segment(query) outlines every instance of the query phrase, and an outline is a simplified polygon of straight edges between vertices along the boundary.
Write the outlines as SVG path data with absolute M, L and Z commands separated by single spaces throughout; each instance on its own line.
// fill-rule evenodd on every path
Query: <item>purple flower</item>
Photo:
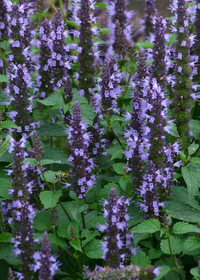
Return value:
M 166 21 L 161 17 L 157 17 L 155 16 L 153 21 L 154 25 L 154 31 L 155 35 L 153 51 L 153 63 L 151 67 L 151 69 L 152 77 L 156 79 L 158 84 L 159 84 L 165 92 L 166 88 L 166 46 L 165 41 L 166 43 L 165 37 L 166 25 Z
M 0 3 L 1 7 L 0 12 L 0 38 L 4 39 L 2 40 L 7 40 L 8 38 L 8 20 L 7 16 L 10 11 L 10 4 L 12 4 L 7 1 L 3 0 L 1 0 Z
M 80 31 L 78 47 L 78 48 L 82 50 L 79 52 L 78 58 L 79 66 L 78 70 L 79 76 L 79 90 L 83 90 L 84 94 L 89 101 L 91 97 L 90 90 L 91 89 L 93 89 L 95 85 L 94 77 L 95 71 L 94 59 L 93 44 L 91 25 L 90 10 L 89 0 L 81 0 L 80 19 Z
M 37 77 L 37 81 L 38 89 L 40 93 L 40 97 L 43 98 L 47 96 L 52 92 L 53 88 L 52 77 L 51 60 L 52 50 L 51 48 L 52 42 L 50 38 L 50 33 L 51 29 L 50 22 L 46 19 L 42 21 L 39 31 L 40 35 L 40 49 L 39 76 Z
M 129 205 L 129 200 L 127 200 L 123 197 L 117 197 L 116 191 L 113 187 L 111 190 L 110 188 L 109 196 L 108 200 L 104 202 L 104 215 L 107 220 L 107 225 L 102 227 L 100 225 L 100 229 L 106 231 L 106 236 L 105 240 L 102 245 L 103 253 L 103 257 L 107 262 L 109 267 L 116 268 L 122 265 L 128 265 L 130 262 L 131 250 L 130 243 L 132 235 L 128 233 L 128 227 L 127 222 L 129 219 L 127 212 L 127 205 Z
M 56 261 L 55 257 L 51 255 L 50 248 L 49 239 L 48 241 L 48 236 L 47 232 L 44 232 L 43 237 L 42 243 L 41 252 L 37 252 L 34 254 L 34 258 L 36 263 L 34 266 L 34 271 L 39 270 L 39 280 L 53 280 L 53 275 L 54 277 L 55 272 L 58 268 L 58 264 Z
M 121 90 L 119 86 L 121 79 L 121 75 L 118 71 L 117 63 L 116 63 L 115 59 L 111 58 L 113 59 L 107 60 L 104 63 L 103 69 L 101 74 L 100 91 L 102 102 L 101 108 L 102 112 L 102 114 L 107 114 L 114 111 L 117 106 L 117 101 L 116 101 L 119 96 L 121 92 Z
M 13 129 L 13 130 L 20 138 L 22 134 L 26 135 L 30 134 L 32 128 L 35 125 L 31 123 L 30 113 L 32 112 L 32 98 L 29 97 L 29 95 L 28 91 L 32 85 L 31 78 L 31 77 L 26 66 L 24 65 L 13 66 L 13 68 L 11 73 L 10 74 L 10 93 L 12 97 L 11 98 L 11 104 L 14 111 L 10 113 L 11 120 L 18 126 L 19 126 L 19 129 Z
M 86 128 L 86 124 L 82 121 L 81 116 L 81 112 L 78 101 L 74 104 L 73 114 L 71 119 L 70 126 L 68 132 L 68 137 L 70 144 L 72 154 L 68 159 L 72 166 L 71 174 L 73 179 L 72 190 L 76 193 L 78 198 L 80 199 L 84 198 L 89 187 L 93 186 L 95 179 L 96 178 L 90 174 L 94 168 L 93 159 L 89 158 L 88 148 L 90 141 L 90 135 L 85 132 Z
M 65 40 L 64 33 L 64 22 L 62 18 L 62 14 L 60 9 L 58 9 L 56 15 L 55 13 L 55 18 L 53 22 L 53 29 L 51 33 L 52 45 L 53 45 L 52 50 L 51 60 L 50 67 L 52 67 L 53 76 L 54 80 L 55 87 L 59 87 L 63 86 L 63 79 L 65 79 L 66 73 L 66 69 L 65 65 L 66 61 Z
M 154 15 L 156 15 L 157 11 L 155 5 L 155 0 L 145 0 L 145 12 L 144 16 L 145 22 L 145 32 L 146 36 L 148 36 L 151 34 L 149 33 L 153 33 L 153 25 L 152 20 Z

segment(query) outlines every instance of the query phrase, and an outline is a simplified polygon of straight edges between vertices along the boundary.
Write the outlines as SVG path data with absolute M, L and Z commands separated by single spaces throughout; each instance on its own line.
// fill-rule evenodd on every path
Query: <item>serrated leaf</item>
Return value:
M 136 255 L 132 255 L 131 260 L 131 264 L 134 265 L 139 265 L 141 267 L 146 267 L 146 266 L 151 264 L 151 262 L 149 258 L 145 253 L 146 252 L 140 251 L 142 252 L 138 252 Z
M 9 193 L 9 190 L 12 189 L 12 186 L 9 180 L 5 178 L 0 178 L 0 197 L 4 199 L 12 199 L 12 197 Z
M 178 237 L 176 236 L 172 236 L 171 234 L 170 239 L 171 248 L 174 255 L 175 253 L 175 255 L 180 253 L 183 249 L 184 244 L 182 240 Z M 166 254 L 170 254 L 170 250 L 169 246 L 168 239 L 164 239 L 162 240 L 161 241 L 161 248 L 162 252 Z
M 122 154 L 123 154 L 123 150 L 121 149 L 119 149 L 113 153 L 111 159 L 112 160 L 116 159 L 117 158 L 121 158 Z
M 115 163 L 114 165 L 113 163 L 113 167 L 114 171 L 118 174 L 123 175 L 125 174 L 125 169 L 124 171 L 125 165 L 124 163 Z
M 199 278 L 199 268 L 197 267 L 193 268 L 190 270 L 190 272 L 195 278 L 196 276 L 198 280 Z
M 184 244 L 183 253 L 186 254 L 190 252 L 200 248 L 200 238 L 197 236 L 192 236 L 190 237 L 186 240 L 185 240 Z
M 63 104 L 63 100 L 61 92 L 57 91 L 55 92 L 54 92 L 46 98 L 42 99 L 39 99 L 38 102 L 46 106 L 52 106 L 59 102 L 62 102 Z
M 199 139 L 200 133 L 200 121 L 198 120 L 191 120 L 190 124 L 191 130 L 195 139 Z
M 189 156 L 195 153 L 199 147 L 199 144 L 192 143 L 188 148 L 188 152 Z
M 87 104 L 81 104 L 80 106 L 82 118 L 82 120 L 86 122 L 91 125 L 93 125 L 93 121 L 96 115 L 96 113 L 95 113 L 93 108 Z
M 4 75 L 2 75 L 0 73 L 0 83 L 8 83 L 9 81 L 8 77 Z
M 59 149 L 55 147 L 44 147 L 43 161 L 44 160 L 48 159 L 50 160 L 61 161 L 62 164 L 67 164 L 68 162 L 68 158 L 64 152 Z
M 167 214 L 168 214 L 174 218 L 177 219 L 187 222 L 199 222 L 199 210 L 196 209 L 190 206 L 180 202 L 174 201 L 172 201 L 167 204 Z
M 19 126 L 18 126 L 12 122 L 10 121 L 2 121 L 0 125 L 0 129 L 7 129 L 12 128 L 19 129 Z
M 66 136 L 66 133 L 64 132 L 66 128 L 67 127 L 63 124 L 49 123 L 45 124 L 42 124 L 37 130 L 37 134 L 40 136 L 44 136 L 42 137 L 46 136 L 53 137 Z
M 148 253 L 150 259 L 155 259 L 160 258 L 162 254 L 163 254 L 161 250 L 157 250 L 153 248 L 151 248 Z
M 19 257 L 14 255 L 13 252 L 13 246 L 6 244 L 5 245 L 5 246 L 0 249 L 0 259 L 2 259 L 8 262 L 9 264 L 14 265 L 19 265 L 20 261 L 20 258 Z
M 189 197 L 190 199 L 197 193 L 199 189 L 199 185 L 200 177 L 198 168 L 194 166 L 190 166 L 188 167 L 182 167 L 181 169 L 183 177 L 187 185 Z
M 10 145 L 10 138 L 8 135 L 5 140 L 3 142 L 0 147 L 0 157 L 5 153 Z
M 47 170 L 49 171 L 44 172 L 44 176 L 47 182 L 54 183 L 58 182 L 57 181 L 57 178 L 56 180 L 55 175 L 59 172 L 57 171 Z
M 129 176 L 127 175 L 120 177 L 120 179 L 119 183 L 121 187 L 125 192 L 126 190 L 126 188 L 129 181 Z
M 70 244 L 74 249 L 79 251 L 82 252 L 81 243 L 80 239 L 74 239 L 76 240 L 72 240 L 69 242 Z
M 173 233 L 176 234 L 184 234 L 192 232 L 200 233 L 200 229 L 196 226 L 185 222 L 180 222 L 176 223 L 173 227 Z
M 165 265 L 164 265 L 160 267 L 160 272 L 158 276 L 155 276 L 157 277 L 153 280 L 158 280 L 165 279 L 163 277 L 167 275 L 171 270 L 171 268 L 169 266 Z
M 144 221 L 143 222 L 132 229 L 131 232 L 138 233 L 153 233 L 159 231 L 161 227 L 161 225 L 159 221 L 157 219 L 153 218 L 154 219 L 151 219 Z
M 61 247 L 65 249 L 67 248 L 67 244 L 65 240 L 64 239 L 59 237 L 55 234 L 49 233 L 49 240 L 50 244 L 51 244 Z
M 84 238 L 86 239 L 82 241 L 82 246 L 84 247 L 86 244 L 94 239 L 95 239 L 96 236 L 100 236 L 101 235 L 97 232 L 90 232 L 90 231 L 86 229 L 87 230 L 83 230 L 81 234 L 81 238 L 83 239 Z
M 43 231 L 49 231 L 51 228 L 51 214 L 50 212 L 42 211 L 37 213 L 34 219 L 34 223 L 33 225 L 34 229 L 40 230 Z
M 52 208 L 54 208 L 58 202 L 60 197 L 61 197 L 62 193 L 62 190 L 58 190 L 54 192 L 52 191 L 42 191 L 40 194 L 40 198 L 41 202 L 44 206 L 45 209 Z
M 10 233 L 6 232 L 2 232 L 0 235 L 0 242 L 3 243 L 9 243 L 11 238 L 14 236 Z
M 197 164 L 200 164 L 200 158 L 198 157 L 192 157 L 190 160 L 190 162 Z
M 24 163 L 29 165 L 38 166 L 38 163 L 36 159 L 34 158 L 25 158 L 24 161 Z
M 168 131 L 168 133 L 174 137 L 179 138 L 177 137 L 181 137 L 180 136 L 178 132 L 177 127 L 175 123 L 172 123 L 171 125 L 171 122 L 169 127 L 167 131 Z
M 101 259 L 103 254 L 102 253 L 102 241 L 95 239 L 85 245 L 83 249 L 85 254 L 90 258 L 93 259 Z

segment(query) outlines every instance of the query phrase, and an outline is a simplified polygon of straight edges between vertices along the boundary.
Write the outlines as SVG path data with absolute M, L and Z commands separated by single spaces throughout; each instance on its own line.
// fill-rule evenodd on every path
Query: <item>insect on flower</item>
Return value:
M 69 173 L 66 171 L 62 172 L 61 172 L 54 175 L 55 180 L 56 179 L 59 179 L 59 181 L 63 181 L 62 180 L 66 182 L 66 180 L 69 176 Z

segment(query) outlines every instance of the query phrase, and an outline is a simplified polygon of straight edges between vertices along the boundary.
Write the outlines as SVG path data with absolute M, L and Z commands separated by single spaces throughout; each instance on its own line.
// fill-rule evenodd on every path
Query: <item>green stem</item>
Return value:
M 178 267 L 174 254 L 173 256 L 172 246 L 171 248 L 170 234 L 168 230 L 167 230 L 166 234 L 167 236 L 169 248 L 171 257 L 177 273 L 180 279 L 180 280 L 184 280 L 183 279 L 180 273 L 179 266 Z
M 66 23 L 66 15 L 64 11 L 63 1 L 61 0 L 59 0 L 59 4 L 62 14 L 65 25 Z
M 54 0 L 51 0 L 51 4 L 52 8 L 54 11 L 55 12 L 57 12 L 57 10 L 54 3 Z

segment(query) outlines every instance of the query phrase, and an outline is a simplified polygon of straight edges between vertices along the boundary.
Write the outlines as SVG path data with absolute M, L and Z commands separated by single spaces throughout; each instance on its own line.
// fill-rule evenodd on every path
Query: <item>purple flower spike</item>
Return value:
M 0 13 L 0 38 L 4 39 L 2 40 L 7 40 L 8 38 L 8 21 L 7 17 L 8 13 L 10 10 L 10 5 L 9 5 L 10 3 L 4 0 L 1 0 L 0 3 L 0 8 L 1 6 Z
M 28 202 L 24 202 L 22 203 L 21 216 L 21 223 L 20 234 L 17 239 L 17 243 L 15 243 L 16 251 L 16 253 L 20 255 L 21 263 L 21 273 L 23 277 L 23 279 L 28 279 L 32 280 L 34 276 L 33 265 L 34 244 L 33 235 L 33 219 L 35 216 L 34 210 L 33 209 Z
M 151 32 L 152 34 L 153 32 L 153 25 L 152 20 L 153 22 L 153 15 L 154 17 L 157 13 L 157 11 L 155 5 L 155 0 L 145 0 L 145 12 L 144 16 L 145 22 L 145 32 L 146 36 L 149 36 Z
M 122 265 L 126 265 L 130 264 L 131 248 L 130 246 L 131 242 L 132 235 L 128 233 L 128 227 L 127 222 L 129 219 L 127 212 L 127 205 L 129 205 L 129 200 L 127 200 L 123 197 L 118 197 L 116 194 L 116 189 L 112 188 L 109 193 L 109 197 L 107 201 L 104 202 L 104 215 L 107 220 L 107 226 L 100 226 L 100 230 L 106 230 L 106 236 L 105 240 L 103 244 L 103 257 L 107 262 L 109 267 L 116 268 Z
M 31 77 L 26 66 L 24 65 L 13 66 L 13 71 L 10 75 L 10 92 L 12 97 L 11 98 L 11 104 L 13 108 L 13 112 L 10 112 L 10 117 L 13 122 L 18 126 L 19 126 L 19 129 L 15 129 L 13 130 L 17 135 L 21 136 L 21 133 L 26 135 L 30 134 L 32 127 L 34 127 L 34 124 L 31 124 L 30 114 L 32 110 L 31 98 L 29 98 L 28 89 L 32 86 Z
M 146 214 L 146 218 L 157 217 L 159 214 L 159 208 L 160 206 L 164 206 L 164 204 L 159 202 L 158 183 L 158 177 L 156 173 L 155 164 L 151 161 L 149 161 L 147 165 L 146 172 L 146 173 L 143 178 L 143 182 L 141 187 L 140 190 L 140 194 L 143 199 L 143 202 L 139 204 L 141 208 Z
M 10 138 L 11 146 L 9 150 L 9 152 L 14 152 L 14 156 L 12 169 L 13 173 L 13 177 L 11 181 L 13 189 L 12 190 L 13 201 L 12 204 L 12 214 L 14 223 L 14 232 L 16 235 L 19 233 L 21 217 L 21 213 L 20 215 L 22 205 L 21 203 L 22 201 L 26 201 L 29 197 L 29 195 L 27 187 L 27 179 L 25 174 L 26 168 L 24 164 L 24 149 L 26 141 L 25 138 L 22 138 L 21 141 L 17 142 L 12 138 Z
M 53 70 L 54 84 L 57 86 L 55 87 L 59 87 L 63 86 L 63 79 L 65 78 L 66 72 L 65 66 L 66 60 L 65 42 L 64 31 L 64 22 L 62 18 L 62 14 L 60 9 L 58 9 L 56 15 L 55 13 L 55 18 L 53 22 L 53 30 L 51 33 L 52 42 L 53 46 L 53 51 L 51 60 L 52 72 Z
M 153 56 L 152 73 L 152 77 L 155 78 L 164 91 L 166 90 L 166 46 L 165 41 L 166 21 L 161 17 L 155 17 L 153 21 L 154 25 L 154 31 L 155 35 L 153 52 Z
M 90 141 L 90 134 L 85 132 L 86 128 L 86 124 L 82 121 L 81 116 L 81 112 L 78 101 L 74 104 L 73 114 L 71 120 L 71 125 L 68 131 L 68 139 L 70 140 L 70 144 L 72 153 L 68 159 L 72 166 L 71 174 L 73 179 L 72 190 L 76 193 L 78 198 L 81 199 L 85 197 L 87 189 L 94 185 L 95 177 L 90 174 L 94 168 L 94 164 L 93 159 L 89 158 L 88 148 Z
M 38 270 L 39 268 L 39 280 L 53 280 L 53 275 L 54 277 L 55 272 L 58 268 L 58 264 L 56 261 L 55 257 L 51 255 L 50 248 L 50 246 L 48 238 L 48 234 L 46 231 L 43 235 L 43 237 L 41 251 L 40 253 L 35 253 L 34 257 L 36 261 L 35 270 Z
M 116 101 L 119 96 L 121 92 L 121 90 L 118 86 L 121 80 L 121 76 L 118 72 L 118 68 L 117 65 L 116 60 L 112 58 L 113 59 L 107 60 L 105 61 L 101 76 L 100 90 L 102 101 L 102 112 L 103 114 L 107 114 L 114 110 L 117 106 L 117 101 Z
M 78 71 L 79 75 L 79 89 L 83 91 L 87 99 L 90 101 L 91 96 L 90 89 L 93 89 L 95 85 L 94 76 L 95 72 L 94 57 L 93 46 L 92 31 L 90 13 L 90 4 L 89 0 L 81 0 L 80 19 L 81 23 L 80 30 L 79 42 L 78 47 L 80 50 L 78 57 L 79 67 Z
M 51 58 L 52 54 L 51 45 L 50 32 L 51 28 L 49 20 L 46 19 L 42 21 L 39 31 L 40 35 L 40 57 L 39 76 L 37 77 L 37 81 L 38 89 L 40 94 L 40 98 L 44 98 L 46 97 L 52 92 L 53 88 L 52 76 L 51 63 Z

